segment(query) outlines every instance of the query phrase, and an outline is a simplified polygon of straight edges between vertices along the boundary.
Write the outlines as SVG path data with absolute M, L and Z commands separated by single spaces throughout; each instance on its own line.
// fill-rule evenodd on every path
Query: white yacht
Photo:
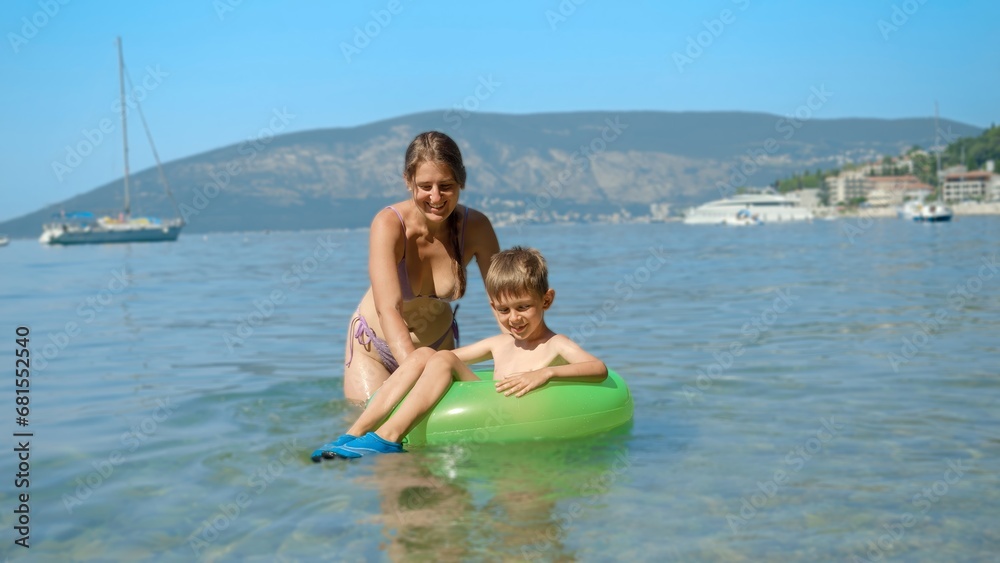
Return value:
M 797 201 L 771 191 L 762 193 L 739 194 L 732 197 L 709 202 L 688 211 L 683 220 L 684 224 L 716 224 L 741 225 L 798 221 L 808 221 L 814 218 L 812 211 L 799 205 Z

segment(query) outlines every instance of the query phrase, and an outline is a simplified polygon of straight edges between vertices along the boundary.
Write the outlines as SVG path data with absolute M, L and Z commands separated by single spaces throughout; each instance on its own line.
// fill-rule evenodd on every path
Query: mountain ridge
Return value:
M 440 130 L 456 138 L 462 149 L 469 175 L 463 201 L 498 216 L 521 214 L 535 207 L 528 220 L 547 221 L 566 216 L 586 221 L 602 210 L 623 208 L 635 214 L 653 203 L 693 204 L 718 197 L 722 185 L 733 187 L 733 171 L 750 168 L 743 181 L 748 186 L 764 185 L 791 173 L 895 154 L 914 145 L 928 147 L 935 142 L 934 118 L 850 118 L 797 120 L 792 116 L 740 111 L 713 112 L 605 111 L 518 114 L 474 113 L 445 110 L 415 113 L 350 127 L 312 129 L 241 141 L 170 161 L 163 166 L 191 232 L 364 227 L 378 208 L 407 197 L 401 177 L 403 154 L 412 137 L 424 130 Z M 85 210 L 116 213 L 121 207 L 124 187 L 120 178 L 89 191 L 0 224 L 0 229 L 13 237 L 34 237 L 54 212 Z M 152 166 L 130 176 L 134 214 L 175 215 Z M 954 137 L 977 135 L 982 129 L 950 120 L 941 120 L 941 129 Z

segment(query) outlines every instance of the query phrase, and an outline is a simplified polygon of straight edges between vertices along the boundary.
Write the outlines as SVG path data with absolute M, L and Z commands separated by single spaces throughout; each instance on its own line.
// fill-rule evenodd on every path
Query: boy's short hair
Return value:
M 498 253 L 492 257 L 491 263 L 484 281 L 487 293 L 491 300 L 498 297 L 522 295 L 527 293 L 542 296 L 548 291 L 547 266 L 545 259 L 538 250 L 520 246 L 516 246 Z

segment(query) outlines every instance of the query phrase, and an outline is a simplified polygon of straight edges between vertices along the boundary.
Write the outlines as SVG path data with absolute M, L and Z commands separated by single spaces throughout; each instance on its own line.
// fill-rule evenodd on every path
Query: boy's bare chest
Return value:
M 502 379 L 507 375 L 540 369 L 552 365 L 558 358 L 552 346 L 540 345 L 532 350 L 523 350 L 511 344 L 502 348 L 494 353 L 494 379 Z

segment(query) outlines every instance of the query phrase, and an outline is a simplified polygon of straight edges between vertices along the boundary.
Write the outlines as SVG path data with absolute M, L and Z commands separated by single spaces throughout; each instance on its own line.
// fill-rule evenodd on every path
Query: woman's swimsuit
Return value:
M 353 359 L 354 340 L 367 349 L 374 347 L 378 354 L 382 364 L 391 375 L 398 367 L 398 363 L 393 356 L 387 342 L 383 339 L 377 336 L 362 314 L 357 310 L 354 315 L 351 326 L 354 332 L 350 342 L 350 354 L 345 366 L 349 367 Z M 404 244 L 403 257 L 397 266 L 397 270 L 403 301 L 411 301 L 417 298 L 427 297 L 446 302 L 453 301 L 432 295 L 426 296 L 414 294 L 408 276 L 406 265 L 405 223 L 400 213 L 393 206 L 388 206 L 398 217 L 403 228 Z M 445 340 L 449 333 L 453 335 L 456 348 L 459 344 L 459 328 L 455 318 L 458 308 L 457 303 L 453 312 L 453 318 L 450 329 L 429 346 L 437 350 Z M 465 208 L 459 240 L 459 260 L 464 256 L 464 234 L 469 210 Z

